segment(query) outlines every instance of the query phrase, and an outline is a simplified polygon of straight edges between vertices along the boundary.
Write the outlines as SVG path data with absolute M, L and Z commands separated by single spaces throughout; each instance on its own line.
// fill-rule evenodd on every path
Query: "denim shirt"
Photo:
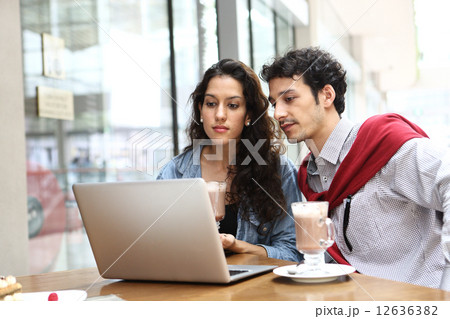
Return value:
M 255 212 L 250 209 L 248 221 L 242 218 L 243 209 L 240 207 L 238 211 L 237 229 L 236 238 L 243 241 L 263 247 L 267 252 L 268 257 L 300 262 L 303 258 L 296 248 L 296 243 L 295 226 L 292 214 L 291 203 L 301 201 L 301 196 L 297 185 L 296 170 L 295 165 L 283 154 L 280 158 L 280 173 L 283 191 L 287 206 L 287 212 L 281 213 L 287 215 L 282 218 L 277 218 L 271 222 L 266 223 L 261 229 L 261 234 L 257 230 L 260 223 Z M 201 178 L 201 174 L 200 157 L 201 151 L 188 150 L 172 159 L 161 171 L 157 178 L 158 179 Z

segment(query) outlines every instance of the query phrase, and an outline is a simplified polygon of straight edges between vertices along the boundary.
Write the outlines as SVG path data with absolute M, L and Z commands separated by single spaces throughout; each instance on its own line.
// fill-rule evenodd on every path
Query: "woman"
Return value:
M 190 96 L 193 104 L 191 122 L 187 129 L 190 143 L 183 152 L 166 165 L 160 173 L 158 179 L 190 178 L 201 177 L 206 181 L 227 181 L 226 206 L 226 215 L 220 226 L 222 244 L 224 249 L 237 253 L 250 253 L 268 257 L 296 261 L 303 259 L 295 247 L 295 229 L 291 211 L 291 202 L 301 201 L 296 181 L 296 169 L 290 160 L 280 154 L 281 145 L 272 143 L 278 139 L 275 121 L 267 115 L 268 102 L 263 92 L 258 78 L 254 71 L 241 62 L 229 59 L 223 59 L 206 71 L 202 80 Z

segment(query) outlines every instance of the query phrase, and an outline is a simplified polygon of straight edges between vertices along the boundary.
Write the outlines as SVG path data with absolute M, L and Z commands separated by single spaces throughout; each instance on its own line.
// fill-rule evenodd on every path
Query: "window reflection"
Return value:
M 72 183 L 148 179 L 154 179 L 158 169 L 149 169 L 149 163 L 141 155 L 140 162 L 132 160 L 130 152 L 139 150 L 135 145 L 140 143 L 141 149 L 149 148 L 154 134 L 144 134 L 139 141 L 131 139 L 142 132 L 150 131 L 157 134 L 158 141 L 166 141 L 154 153 L 156 160 L 152 159 L 152 165 L 167 154 L 173 155 L 171 109 L 170 84 L 169 45 L 167 2 L 163 0 L 129 1 L 71 1 L 63 0 L 41 1 L 21 0 L 23 38 L 28 176 L 31 274 L 63 268 L 75 268 L 93 264 L 92 256 L 75 253 L 74 249 L 80 245 L 86 245 L 82 225 L 71 189 Z M 71 91 L 74 95 L 75 119 L 70 121 L 42 118 L 37 117 L 36 87 L 41 85 Z M 60 80 L 42 76 L 42 54 L 41 35 L 42 31 L 65 40 L 65 51 L 66 79 Z
M 248 9 L 249 0 L 237 0 L 237 14 L 238 32 L 239 36 L 238 40 L 239 50 L 239 59 L 243 62 L 249 66 L 252 66 L 252 62 L 251 53 L 252 53 L 251 46 L 251 40 L 249 8 Z
M 173 125 L 178 129 L 179 150 L 186 145 L 185 129 L 190 115 L 189 96 L 205 70 L 218 60 L 216 0 L 172 0 L 174 67 L 171 66 L 168 2 L 164 0 L 21 0 L 27 161 L 28 205 L 31 273 L 78 268 L 95 265 L 71 188 L 74 183 L 154 179 L 164 163 L 174 155 Z M 256 72 L 279 50 L 283 50 L 293 41 L 292 28 L 280 18 L 262 0 L 238 0 L 239 53 L 245 63 L 252 64 Z M 74 94 L 74 121 L 38 117 L 36 91 L 38 85 L 70 91 Z M 65 79 L 56 79 L 43 76 L 42 59 L 42 36 L 43 32 L 64 40 Z M 172 95 L 171 82 L 175 73 L 176 99 Z M 173 123 L 173 105 L 177 108 L 177 123 Z M 250 35 L 250 21 L 253 29 Z
M 251 0 L 251 6 L 252 33 L 253 43 L 253 68 L 258 74 L 263 64 L 264 64 L 276 55 L 275 37 L 274 12 L 267 5 L 260 0 Z
M 283 54 L 290 49 L 294 49 L 294 35 L 293 26 L 289 25 L 287 21 L 277 14 L 276 17 L 276 51 L 279 56 Z
M 189 99 L 190 94 L 194 91 L 196 85 L 200 80 L 205 70 L 213 64 L 217 62 L 218 56 L 217 33 L 217 17 L 216 13 L 215 0 L 173 0 L 174 30 L 174 40 L 176 80 L 178 129 L 179 147 L 180 152 L 188 144 L 185 130 L 190 119 L 191 111 L 191 105 Z

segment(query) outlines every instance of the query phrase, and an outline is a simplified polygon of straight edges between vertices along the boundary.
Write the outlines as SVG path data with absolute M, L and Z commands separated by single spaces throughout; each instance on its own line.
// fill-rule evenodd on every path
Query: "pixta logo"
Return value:
M 172 138 L 159 132 L 146 128 L 131 136 L 128 140 L 129 156 L 130 166 L 138 171 L 145 173 L 152 176 L 171 160 Z

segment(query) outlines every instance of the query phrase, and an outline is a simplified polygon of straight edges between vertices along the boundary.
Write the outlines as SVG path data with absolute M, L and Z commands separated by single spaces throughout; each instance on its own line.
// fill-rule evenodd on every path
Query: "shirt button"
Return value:
M 328 179 L 325 175 L 323 178 L 324 183 L 325 181 L 326 183 Z

